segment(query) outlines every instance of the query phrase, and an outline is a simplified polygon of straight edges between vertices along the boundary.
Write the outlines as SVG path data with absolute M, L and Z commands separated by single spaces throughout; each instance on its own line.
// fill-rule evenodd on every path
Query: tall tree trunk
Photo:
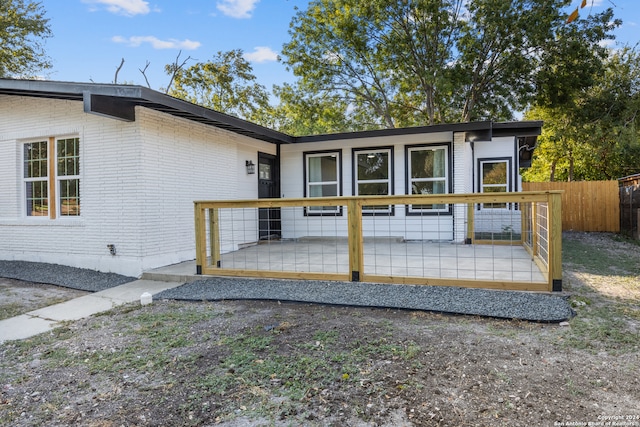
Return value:
M 574 159 L 572 150 L 570 150 L 569 155 L 569 166 L 568 177 L 568 181 L 571 182 L 574 180 Z

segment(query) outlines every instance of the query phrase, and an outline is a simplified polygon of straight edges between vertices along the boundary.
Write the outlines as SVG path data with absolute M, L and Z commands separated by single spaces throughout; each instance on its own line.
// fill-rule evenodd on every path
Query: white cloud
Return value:
M 599 7 L 603 5 L 603 0 L 588 0 L 586 5 L 585 5 L 584 9 L 596 7 Z M 582 9 L 582 1 L 578 1 L 580 2 L 577 2 L 581 9 Z
M 616 41 L 614 40 L 603 40 L 598 43 L 601 47 L 608 48 L 614 48 L 615 44 L 616 46 Z
M 246 60 L 250 62 L 261 63 L 265 62 L 278 61 L 278 54 L 269 47 L 262 46 L 254 47 L 254 51 L 243 55 Z
M 225 15 L 230 16 L 236 18 L 250 18 L 253 10 L 255 9 L 256 5 L 260 0 L 222 0 L 217 3 L 217 9 L 224 13 Z
M 115 36 L 111 38 L 113 42 L 126 44 L 132 47 L 139 47 L 144 43 L 148 43 L 155 49 L 177 49 L 194 50 L 201 46 L 201 43 L 196 41 L 192 41 L 188 39 L 182 40 L 171 39 L 165 40 L 161 40 L 153 36 L 134 36 L 127 38 L 120 36 Z
M 323 60 L 327 62 L 329 64 L 338 64 L 342 59 L 342 58 L 339 53 L 328 51 L 323 55 Z
M 81 0 L 85 3 L 89 4 L 104 5 L 109 12 L 129 16 L 133 16 L 139 14 L 149 14 L 150 9 L 147 1 L 141 0 Z

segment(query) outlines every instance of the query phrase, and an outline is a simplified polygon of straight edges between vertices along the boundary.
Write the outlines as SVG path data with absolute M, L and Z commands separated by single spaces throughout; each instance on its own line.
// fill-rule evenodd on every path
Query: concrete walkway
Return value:
M 18 316 L 0 321 L 0 344 L 6 341 L 24 339 L 49 331 L 58 326 L 63 322 L 79 320 L 101 312 L 107 311 L 117 306 L 132 302 L 139 301 L 142 294 L 149 291 L 152 295 L 181 285 L 185 282 L 164 282 L 149 280 L 137 280 L 125 284 L 43 308 Z

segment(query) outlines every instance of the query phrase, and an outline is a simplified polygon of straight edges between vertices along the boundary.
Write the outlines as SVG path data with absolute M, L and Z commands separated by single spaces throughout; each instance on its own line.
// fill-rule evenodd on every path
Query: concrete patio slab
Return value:
M 451 243 L 400 241 L 389 239 L 382 239 L 382 241 L 365 241 L 363 250 L 364 256 L 364 274 L 383 276 L 391 275 L 424 278 L 434 278 L 510 281 L 518 281 L 534 283 L 547 283 L 545 276 L 526 250 L 520 245 L 487 245 L 483 244 L 465 245 Z M 221 266 L 226 269 L 286 272 L 336 273 L 349 274 L 349 255 L 347 250 L 341 251 L 323 241 L 292 241 L 285 240 L 266 242 L 221 254 Z M 195 260 L 163 267 L 146 272 L 141 276 L 145 279 L 189 282 L 204 278 L 196 274 Z

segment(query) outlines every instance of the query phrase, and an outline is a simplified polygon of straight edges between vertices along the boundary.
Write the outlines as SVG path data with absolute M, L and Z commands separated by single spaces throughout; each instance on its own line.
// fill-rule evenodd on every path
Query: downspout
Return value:
M 520 149 L 518 141 L 518 137 L 514 137 L 514 169 L 512 172 L 512 179 L 514 184 L 512 187 L 514 188 L 510 191 L 517 192 L 521 192 L 521 187 L 519 184 L 519 170 L 520 168 L 519 163 L 520 153 Z
M 472 155 L 471 170 L 472 191 L 470 192 L 474 193 L 476 188 L 475 177 L 475 156 L 474 145 L 474 141 L 469 141 Z
M 276 146 L 276 159 L 277 169 L 276 173 L 277 185 L 277 193 L 279 198 L 284 198 L 284 196 L 281 192 L 281 143 L 277 141 Z
M 471 152 L 471 185 L 472 183 L 471 193 L 475 193 L 475 158 L 474 141 L 469 141 Z M 472 244 L 472 238 L 469 238 L 465 237 L 465 244 Z M 470 215 L 473 211 L 473 207 L 472 206 L 471 210 Z

